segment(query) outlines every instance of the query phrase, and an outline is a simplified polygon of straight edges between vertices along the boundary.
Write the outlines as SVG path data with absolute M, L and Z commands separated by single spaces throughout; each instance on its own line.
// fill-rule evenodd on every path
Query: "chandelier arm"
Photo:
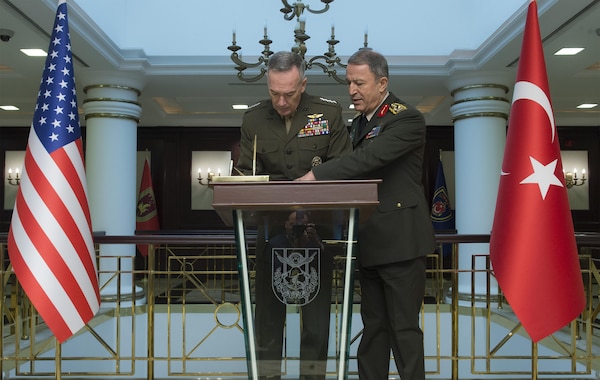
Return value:
M 319 60 L 324 60 L 329 68 L 333 69 L 336 66 L 346 69 L 347 65 L 342 63 L 340 57 L 336 56 L 334 58 L 324 55 L 318 55 L 320 56 L 315 56 L 311 58 L 308 62 L 309 66 L 313 64 L 314 63 L 319 65 L 320 66 L 324 64 L 315 61 Z
M 305 9 L 314 14 L 319 14 L 324 13 L 329 10 L 329 3 L 333 2 L 335 0 L 321 0 L 325 5 L 323 9 L 319 10 L 312 10 L 308 4 Z
M 347 82 L 345 78 L 340 78 L 337 74 L 337 70 L 333 69 L 333 65 L 326 65 L 320 62 L 314 61 L 315 60 L 313 59 L 318 57 L 313 57 L 307 64 L 307 69 L 309 69 L 313 67 L 313 65 L 316 66 L 320 67 L 324 73 L 333 78 L 339 83 L 342 84 L 347 84 Z
M 235 53 L 232 53 L 230 57 L 232 61 L 236 64 L 245 68 L 250 68 L 257 67 L 265 63 L 266 60 L 265 56 L 261 56 L 258 58 L 258 62 L 254 63 L 248 63 L 240 59 L 239 58 L 238 54 L 234 52 Z
M 238 71 L 237 76 L 239 80 L 250 83 L 251 82 L 255 82 L 261 79 L 266 73 L 266 69 L 262 67 L 260 73 L 252 77 L 245 77 L 243 71 Z
M 311 13 L 316 14 L 321 14 L 326 12 L 329 8 L 329 4 L 326 4 L 324 8 L 320 10 L 316 10 L 316 11 L 311 9 L 309 5 L 308 5 L 304 8 Z
M 281 0 L 283 4 L 284 7 L 281 9 L 280 10 L 283 14 L 284 12 L 284 19 L 288 21 L 292 20 L 294 17 L 294 11 L 293 13 L 294 7 L 287 2 L 287 0 Z

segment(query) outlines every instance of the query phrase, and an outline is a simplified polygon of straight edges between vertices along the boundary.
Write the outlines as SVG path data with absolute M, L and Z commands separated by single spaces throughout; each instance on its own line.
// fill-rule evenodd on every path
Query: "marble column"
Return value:
M 86 166 L 91 217 L 93 232 L 102 232 L 108 235 L 135 235 L 137 194 L 136 183 L 137 128 L 142 109 L 138 101 L 143 83 L 141 78 L 128 72 L 91 72 L 84 76 L 84 92 L 87 96 L 83 102 L 86 124 Z M 135 297 L 137 304 L 143 303 L 145 299 L 142 291 L 134 283 L 133 269 L 136 252 L 135 244 L 105 244 L 100 246 L 99 276 L 103 306 L 130 304 Z M 119 276 L 113 276 L 116 271 L 122 272 Z
M 501 168 L 506 140 L 506 129 L 510 106 L 508 79 L 505 74 L 494 72 L 478 72 L 455 75 L 447 84 L 455 100 L 450 109 L 454 123 L 455 163 L 455 213 L 456 229 L 458 234 L 490 234 L 494 215 Z M 460 271 L 458 281 L 459 300 L 471 302 L 471 290 L 474 285 L 476 301 L 482 300 L 487 292 L 487 280 L 484 272 L 476 273 L 473 284 L 471 269 L 486 270 L 486 258 L 479 255 L 489 255 L 489 243 L 459 244 L 458 268 Z M 498 289 L 496 281 L 492 277 L 490 294 L 497 294 Z

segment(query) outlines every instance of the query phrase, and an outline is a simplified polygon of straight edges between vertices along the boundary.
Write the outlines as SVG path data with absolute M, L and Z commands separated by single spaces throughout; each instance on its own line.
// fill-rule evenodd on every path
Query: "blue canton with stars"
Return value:
M 59 5 L 41 82 L 34 114 L 32 125 L 39 139 L 46 149 L 50 153 L 80 138 L 81 134 L 78 112 L 73 64 L 67 18 L 67 7 L 64 3 Z

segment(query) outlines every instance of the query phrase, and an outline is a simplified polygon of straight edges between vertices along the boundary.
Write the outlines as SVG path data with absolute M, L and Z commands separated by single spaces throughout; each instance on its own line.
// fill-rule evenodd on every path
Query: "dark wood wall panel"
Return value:
M 149 127 L 140 127 L 138 131 L 138 151 L 149 150 L 152 156 L 152 177 L 159 213 L 161 228 L 170 232 L 179 231 L 183 233 L 198 230 L 219 230 L 227 228 L 213 210 L 191 210 L 190 176 L 192 172 L 191 159 L 192 151 L 231 151 L 235 163 L 239 155 L 239 128 Z M 599 197 L 600 183 L 595 175 L 600 173 L 600 138 L 599 127 L 571 127 L 558 129 L 562 150 L 587 150 L 589 157 L 589 171 L 590 209 L 573 211 L 576 231 L 600 232 L 600 206 Z M 452 126 L 429 126 L 428 131 L 423 177 L 428 198 L 432 198 L 439 157 L 439 150 L 454 150 L 454 131 Z M 5 150 L 25 150 L 29 128 L 12 128 L 2 127 L 0 131 L 0 162 L 4 168 Z M 11 211 L 2 210 L 0 217 L 0 231 L 7 232 L 10 221 Z M 4 198 L 4 186 L 0 186 L 0 197 Z M 85 139 L 85 127 L 83 133 Z

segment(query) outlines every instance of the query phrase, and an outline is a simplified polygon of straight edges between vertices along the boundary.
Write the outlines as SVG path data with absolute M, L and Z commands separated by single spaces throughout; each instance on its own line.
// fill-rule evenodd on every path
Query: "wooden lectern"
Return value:
M 353 297 L 354 265 L 359 218 L 364 221 L 378 204 L 377 187 L 381 180 L 347 180 L 343 181 L 284 181 L 262 182 L 214 182 L 213 187 L 213 208 L 226 224 L 234 227 L 236 239 L 241 301 L 246 343 L 246 351 L 249 379 L 258 379 L 259 371 L 255 336 L 253 304 L 251 290 L 250 266 L 247 249 L 247 228 L 259 227 L 259 231 L 264 230 L 266 225 L 282 220 L 293 211 L 311 214 L 311 220 L 320 225 L 338 225 L 342 227 L 333 244 L 343 247 L 343 277 L 340 327 L 335 341 L 339 342 L 336 352 L 336 379 L 347 379 L 350 341 L 349 339 Z

